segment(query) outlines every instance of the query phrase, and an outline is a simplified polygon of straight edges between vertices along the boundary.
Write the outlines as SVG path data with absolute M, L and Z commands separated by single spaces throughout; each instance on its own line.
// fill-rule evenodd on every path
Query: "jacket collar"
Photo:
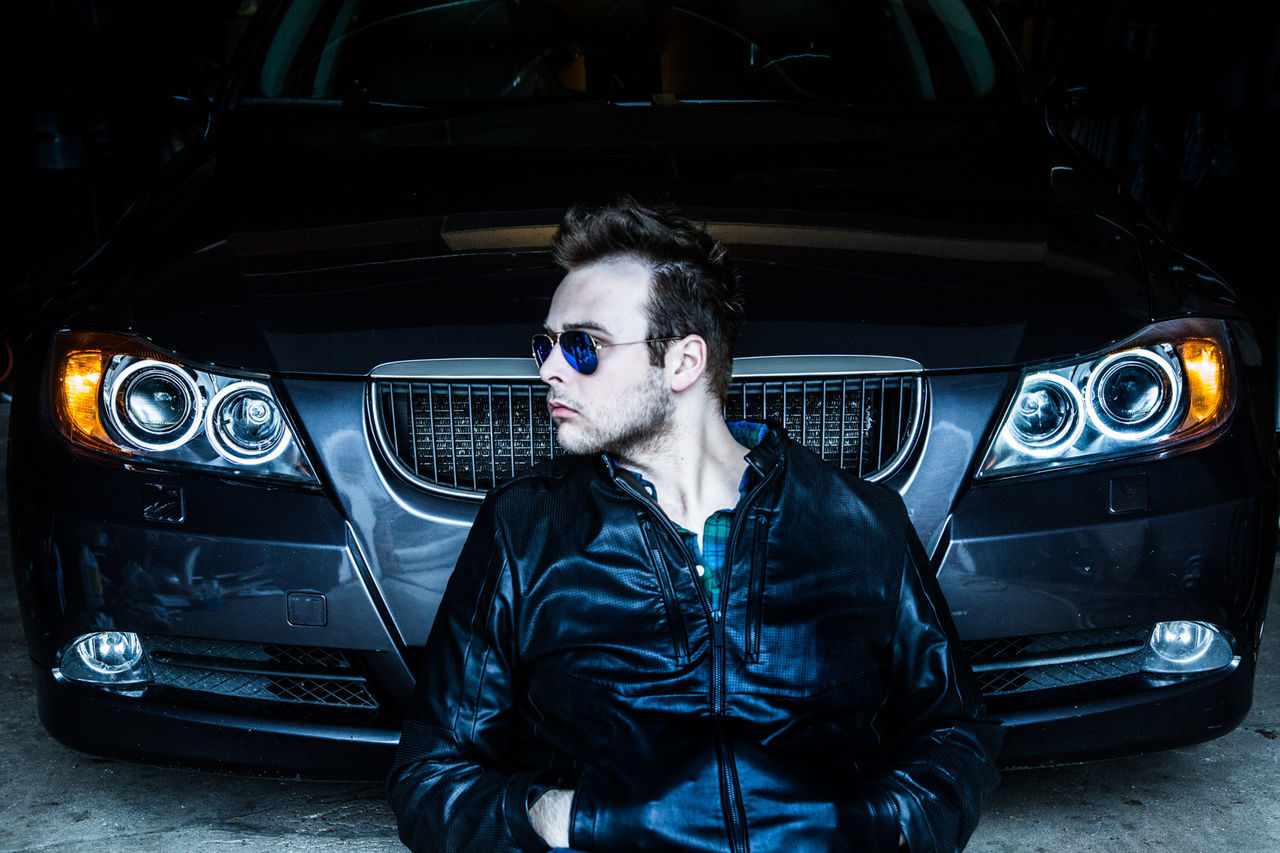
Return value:
M 782 462 L 785 452 L 785 447 L 789 440 L 785 427 L 773 420 L 767 421 L 768 431 L 763 437 L 757 446 L 747 454 L 746 461 L 761 477 L 765 476 Z
M 782 462 L 789 439 L 786 429 L 779 423 L 771 419 L 767 422 L 768 430 L 755 448 L 751 449 L 745 457 L 747 462 L 761 477 L 765 476 Z M 617 463 L 609 453 L 600 453 L 599 458 L 608 476 L 615 480 L 621 475 L 635 478 L 634 474 Z

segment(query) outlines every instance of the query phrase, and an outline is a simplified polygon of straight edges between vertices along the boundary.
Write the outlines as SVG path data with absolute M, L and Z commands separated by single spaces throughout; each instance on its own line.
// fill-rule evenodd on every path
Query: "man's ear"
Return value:
M 705 372 L 707 365 L 707 345 L 705 339 L 696 334 L 690 334 L 672 343 L 666 352 L 665 365 L 671 389 L 678 393 L 690 388 Z

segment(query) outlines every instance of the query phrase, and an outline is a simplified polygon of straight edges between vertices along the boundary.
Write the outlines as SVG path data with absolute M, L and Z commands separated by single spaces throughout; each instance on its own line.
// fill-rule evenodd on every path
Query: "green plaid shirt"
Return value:
M 717 510 L 706 520 L 700 549 L 697 534 L 682 527 L 677 528 L 689 550 L 696 560 L 695 570 L 702 581 L 712 608 L 717 608 L 727 548 L 732 526 L 735 507 Z M 735 440 L 749 449 L 755 448 L 769 431 L 765 424 L 742 421 L 727 423 L 728 427 Z M 753 484 L 757 475 L 752 467 L 748 466 L 739 485 L 739 503 Z M 656 489 L 651 483 L 637 476 L 638 480 L 652 498 L 656 501 Z

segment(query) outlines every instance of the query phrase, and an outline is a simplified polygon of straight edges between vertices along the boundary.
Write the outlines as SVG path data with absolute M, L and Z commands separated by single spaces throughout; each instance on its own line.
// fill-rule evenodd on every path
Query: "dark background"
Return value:
M 1273 0 L 1116 0 L 998 0 L 993 4 L 1030 73 L 1051 102 L 1067 91 L 1077 94 L 1077 110 L 1063 125 L 1112 171 L 1118 186 L 1132 195 L 1188 249 L 1222 273 L 1246 300 L 1274 365 L 1277 308 L 1272 251 L 1280 224 L 1275 208 L 1280 140 L 1280 4 Z M 18 61 L 13 85 L 19 158 L 18 223 L 10 229 L 19 264 L 5 283 L 0 332 L 13 335 L 49 287 L 91 252 L 130 202 L 183 144 L 177 126 L 192 119 L 165 99 L 175 95 L 210 97 L 239 37 L 257 8 L 250 0 L 47 0 L 14 5 L 8 27 Z

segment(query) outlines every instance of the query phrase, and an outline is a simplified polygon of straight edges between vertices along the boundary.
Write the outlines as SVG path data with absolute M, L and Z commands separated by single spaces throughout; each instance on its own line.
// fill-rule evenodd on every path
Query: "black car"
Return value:
M 963 0 L 652 2 L 297 0 L 262 5 L 202 139 L 192 144 L 44 308 L 22 346 L 12 412 L 8 481 L 19 594 L 43 722 L 58 740 L 91 753 L 159 761 L 345 776 L 380 775 L 389 761 L 436 606 L 482 496 L 497 483 L 559 452 L 529 349 L 559 278 L 546 246 L 566 208 L 626 196 L 679 203 L 731 247 L 749 297 L 727 417 L 776 420 L 828 461 L 900 491 L 937 572 L 992 715 L 1006 722 L 1005 765 L 1075 760 L 1189 743 L 1228 732 L 1249 709 L 1276 533 L 1276 469 L 1260 348 L 1232 290 L 1116 193 L 1051 122 L 987 9 Z

